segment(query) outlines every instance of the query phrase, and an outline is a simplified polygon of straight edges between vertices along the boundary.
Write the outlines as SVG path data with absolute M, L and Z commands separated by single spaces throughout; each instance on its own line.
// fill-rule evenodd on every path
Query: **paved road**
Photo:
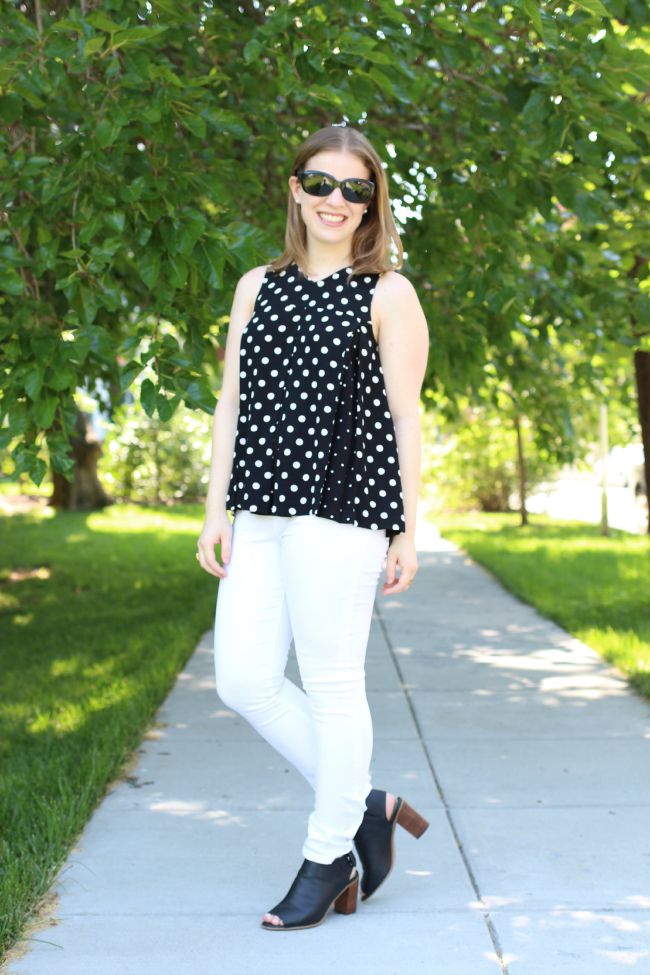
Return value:
M 367 661 L 367 682 L 374 723 L 373 784 L 404 796 L 432 822 L 418 841 L 399 828 L 396 834 L 397 866 L 380 891 L 352 916 L 333 915 L 317 928 L 277 934 L 260 928 L 261 915 L 284 894 L 299 865 L 312 793 L 300 775 L 215 696 L 211 632 L 204 635 L 142 744 L 133 765 L 99 805 L 58 879 L 53 911 L 33 934 L 27 952 L 2 969 L 12 975 L 179 975 L 353 972 L 357 975 L 607 975 L 650 971 L 650 704 L 630 690 L 625 680 L 588 648 L 505 592 L 494 579 L 425 523 L 418 535 L 420 570 L 408 594 L 386 599 L 378 588 Z M 289 677 L 299 680 L 292 650 Z

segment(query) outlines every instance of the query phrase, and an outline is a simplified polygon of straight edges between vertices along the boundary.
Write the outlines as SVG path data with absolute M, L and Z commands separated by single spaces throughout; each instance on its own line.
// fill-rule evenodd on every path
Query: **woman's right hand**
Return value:
M 217 561 L 215 553 L 215 545 L 220 544 L 220 552 L 224 565 L 230 560 L 232 539 L 232 524 L 225 509 L 217 513 L 206 516 L 202 531 L 197 542 L 198 561 L 203 569 L 221 579 L 227 575 L 225 568 Z

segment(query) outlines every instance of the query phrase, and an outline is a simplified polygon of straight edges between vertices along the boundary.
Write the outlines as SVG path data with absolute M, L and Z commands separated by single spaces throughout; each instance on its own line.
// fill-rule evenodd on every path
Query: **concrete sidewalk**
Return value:
M 283 896 L 297 871 L 313 793 L 299 773 L 216 696 L 210 631 L 204 635 L 138 751 L 137 761 L 98 806 L 57 880 L 51 922 L 31 932 L 28 951 L 1 970 L 12 975 L 203 975 L 217 971 L 234 975 L 324 975 L 329 972 L 381 975 L 607 975 L 650 971 L 650 705 L 592 651 L 504 591 L 491 576 L 424 523 L 417 538 L 420 568 L 409 593 L 385 598 L 378 587 L 366 668 L 368 694 L 374 722 L 373 784 L 406 797 L 432 824 L 419 841 L 396 829 L 397 866 L 381 889 L 351 917 L 333 914 L 319 927 L 293 932 L 267 932 L 260 927 L 261 915 Z M 292 648 L 288 676 L 300 683 Z

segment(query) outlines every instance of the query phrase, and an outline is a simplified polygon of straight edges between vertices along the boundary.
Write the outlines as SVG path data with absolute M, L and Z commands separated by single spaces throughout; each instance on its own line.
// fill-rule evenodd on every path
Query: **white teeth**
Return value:
M 319 213 L 319 215 L 325 222 L 334 223 L 340 223 L 344 221 L 345 217 L 341 215 L 335 216 L 327 215 L 329 214 Z

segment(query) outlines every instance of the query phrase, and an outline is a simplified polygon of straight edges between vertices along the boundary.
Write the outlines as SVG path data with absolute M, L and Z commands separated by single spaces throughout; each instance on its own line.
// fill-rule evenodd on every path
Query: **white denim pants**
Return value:
M 326 864 L 352 849 L 354 836 L 363 818 L 366 798 L 371 788 L 369 769 L 373 744 L 372 722 L 365 691 L 365 658 L 377 583 L 386 562 L 389 540 L 383 529 L 376 530 L 342 523 L 316 515 L 277 516 L 237 509 L 234 516 L 231 557 L 225 567 L 228 575 L 219 582 L 215 618 L 214 660 L 217 692 L 224 704 L 244 716 L 259 733 L 302 773 L 315 790 L 315 806 L 309 817 L 303 857 Z M 303 691 L 283 674 L 293 636 Z

